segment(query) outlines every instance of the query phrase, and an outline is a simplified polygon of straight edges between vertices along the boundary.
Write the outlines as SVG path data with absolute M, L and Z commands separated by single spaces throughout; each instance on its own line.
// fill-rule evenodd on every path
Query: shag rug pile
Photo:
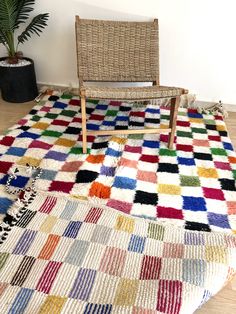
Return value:
M 53 95 L 33 108 L 31 112 L 0 139 L 0 206 L 2 214 L 6 214 L 1 227 L 0 270 L 0 297 L 1 313 L 124 313 L 141 314 L 145 313 L 188 314 L 193 312 L 223 287 L 236 271 L 236 158 L 222 116 L 201 114 L 195 110 L 181 108 L 178 115 L 176 145 L 176 150 L 167 150 L 168 136 L 163 134 L 142 135 L 89 137 L 89 155 L 83 155 L 81 149 L 81 123 L 79 99 L 68 95 L 59 96 Z M 144 107 L 118 102 L 93 101 L 87 103 L 88 129 L 116 129 L 138 127 L 168 126 L 169 108 L 150 105 Z

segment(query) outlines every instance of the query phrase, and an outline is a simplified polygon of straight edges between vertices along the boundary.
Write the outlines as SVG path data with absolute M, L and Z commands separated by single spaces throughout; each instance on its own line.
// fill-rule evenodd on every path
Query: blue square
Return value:
M 128 189 L 133 190 L 136 188 L 136 180 L 128 178 L 129 177 L 122 177 L 116 176 L 114 182 L 113 187 L 124 189 Z M 122 194 L 121 197 L 122 199 Z
M 38 134 L 33 133 L 29 132 L 24 132 L 20 134 L 16 137 L 19 138 L 27 138 L 36 139 L 40 137 L 40 135 Z
M 20 188 L 24 188 L 29 180 L 29 177 L 19 176 L 18 174 L 17 178 L 12 180 L 11 183 L 12 188 L 14 189 L 14 187 Z
M 158 141 L 144 140 L 143 146 L 151 148 L 159 148 L 160 144 Z
M 68 225 L 67 226 L 66 230 L 64 231 L 63 236 L 71 238 L 76 238 L 78 234 L 80 228 L 82 224 L 82 222 L 78 221 L 70 221 Z
M 146 238 L 140 236 L 134 235 L 132 233 L 128 247 L 128 250 L 133 252 L 142 253 L 143 253 L 145 244 Z
M 53 106 L 54 108 L 63 109 L 68 106 L 67 104 L 60 102 L 56 101 L 58 102 L 55 102 Z
M 112 157 L 117 157 L 121 156 L 122 152 L 123 151 L 118 151 L 113 149 L 109 147 L 108 147 L 105 153 L 105 155 L 114 156 Z
M 160 113 L 160 109 L 150 108 L 146 108 L 145 112 L 151 113 L 154 114 L 159 114 Z
M 177 157 L 178 161 L 178 164 L 182 165 L 186 165 L 191 166 L 195 165 L 195 162 L 193 158 L 187 158 L 181 157 Z
M 7 183 L 8 175 L 4 175 L 1 179 L 0 177 L 0 184 L 5 185 Z
M 206 204 L 204 198 L 200 197 L 197 197 L 183 196 L 183 207 L 185 210 L 200 211 L 207 211 Z
M 107 120 L 103 121 L 102 125 L 109 126 L 115 126 L 116 122 L 115 124 L 115 121 L 105 121 Z
M 6 214 L 6 213 L 10 207 L 13 203 L 13 201 L 7 198 L 1 197 L 0 198 L 0 214 Z
M 99 130 L 99 125 L 88 123 L 87 124 L 87 129 L 90 130 Z
M 230 150 L 233 151 L 233 147 L 231 143 L 223 142 L 223 145 L 224 149 Z
M 40 179 L 49 180 L 49 181 L 54 180 L 57 174 L 57 171 L 49 170 L 45 169 L 44 168 L 40 177 Z
M 106 105 L 98 104 L 96 107 L 97 110 L 107 110 L 108 106 L 109 105 Z
M 26 149 L 25 148 L 15 147 L 10 147 L 7 152 L 6 154 L 9 155 L 19 156 L 19 157 L 23 156 L 26 151 Z
M 202 114 L 195 112 L 188 112 L 188 117 L 193 118 L 203 118 Z
M 129 119 L 129 117 L 127 116 L 117 116 L 115 120 L 118 121 L 128 121 Z

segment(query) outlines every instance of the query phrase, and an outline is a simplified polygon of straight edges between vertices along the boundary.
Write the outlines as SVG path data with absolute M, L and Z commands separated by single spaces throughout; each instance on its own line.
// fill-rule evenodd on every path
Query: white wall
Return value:
M 60 85 L 67 85 L 72 82 L 73 86 L 78 86 L 76 67 L 76 56 L 74 26 L 74 17 L 77 13 L 84 18 L 118 19 L 129 20 L 149 20 L 156 16 L 159 20 L 160 34 L 161 84 L 175 85 L 188 88 L 192 93 L 196 93 L 199 100 L 212 101 L 217 101 L 221 99 L 224 103 L 236 104 L 236 17 L 236 0 L 230 0 L 116 0 L 38 0 L 34 13 L 50 12 L 50 18 L 49 25 L 40 38 L 34 38 L 22 47 L 24 54 L 35 59 L 38 82 Z M 0 55 L 4 54 L 1 46 Z

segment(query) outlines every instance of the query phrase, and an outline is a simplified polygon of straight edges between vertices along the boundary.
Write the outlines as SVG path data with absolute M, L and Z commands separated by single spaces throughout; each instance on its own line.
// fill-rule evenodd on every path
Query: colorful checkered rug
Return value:
M 70 197 L 57 197 L 51 193 L 40 192 L 32 199 L 31 204 L 24 208 L 24 213 L 10 232 L 7 239 L 2 245 L 0 251 L 0 296 L 1 314 L 9 313 L 72 314 L 152 314 L 156 313 L 175 314 L 190 314 L 221 289 L 236 271 L 236 237 L 225 233 L 192 231 L 160 223 L 146 219 L 133 217 L 108 207 L 82 203 Z
M 65 95 L 60 98 L 54 95 L 46 99 L 33 108 L 31 112 L 9 131 L 0 141 L 0 207 L 3 214 L 13 201 L 3 194 L 9 170 L 14 165 L 40 165 L 44 172 L 37 184 L 37 189 L 57 193 L 66 193 L 82 199 L 87 199 L 136 216 L 167 220 L 191 230 L 218 231 L 232 232 L 236 230 L 236 158 L 222 116 L 200 114 L 195 110 L 180 109 L 178 116 L 176 143 L 176 150 L 167 150 L 168 135 L 149 134 L 112 137 L 104 136 L 96 138 L 92 136 L 88 137 L 89 155 L 81 155 L 81 121 L 79 99 Z M 120 102 L 93 101 L 87 103 L 88 129 L 92 130 L 113 128 L 118 129 L 130 127 L 152 127 L 157 124 L 168 126 L 169 112 L 168 108 L 150 105 L 142 107 Z M 15 184 L 18 187 L 25 185 L 28 178 L 22 175 Z
M 54 94 L 33 108 L 31 112 L 0 139 L 0 209 L 2 214 L 8 212 L 2 225 L 3 242 L 0 248 L 0 293 L 1 313 L 58 313 L 109 314 L 113 313 L 146 314 L 163 313 L 167 314 L 192 313 L 212 296 L 220 290 L 236 271 L 236 238 L 234 234 L 236 229 L 236 158 L 222 116 L 200 114 L 195 110 L 181 108 L 178 115 L 176 143 L 176 150 L 167 150 L 167 135 L 142 135 L 89 137 L 89 155 L 83 155 L 81 149 L 81 122 L 79 100 L 75 97 L 64 95 L 60 98 Z M 168 126 L 169 108 L 150 105 L 143 107 L 126 103 L 97 101 L 87 103 L 88 129 L 111 129 L 152 127 L 157 124 Z M 6 185 L 11 175 L 12 179 L 9 188 L 13 192 L 25 187 L 26 193 L 20 193 L 19 201 L 7 193 Z M 32 175 L 27 164 L 40 167 L 42 171 L 40 178 L 36 180 L 34 190 L 30 188 L 32 180 L 37 174 L 37 169 Z

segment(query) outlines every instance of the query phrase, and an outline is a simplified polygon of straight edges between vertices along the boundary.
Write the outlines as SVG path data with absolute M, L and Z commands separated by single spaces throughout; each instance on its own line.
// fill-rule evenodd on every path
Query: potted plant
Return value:
M 47 26 L 47 22 L 49 15 L 48 13 L 40 14 L 34 17 L 28 25 L 17 36 L 16 34 L 29 18 L 30 13 L 33 11 L 33 6 L 36 0 L 0 0 L 0 44 L 4 45 L 7 51 L 8 56 L 0 58 L 0 86 L 3 99 L 10 102 L 24 102 L 32 100 L 37 96 L 38 92 L 36 81 L 34 66 L 34 62 L 29 58 L 23 57 L 23 53 L 18 50 L 19 45 L 23 44 L 35 34 L 39 36 L 44 28 Z

